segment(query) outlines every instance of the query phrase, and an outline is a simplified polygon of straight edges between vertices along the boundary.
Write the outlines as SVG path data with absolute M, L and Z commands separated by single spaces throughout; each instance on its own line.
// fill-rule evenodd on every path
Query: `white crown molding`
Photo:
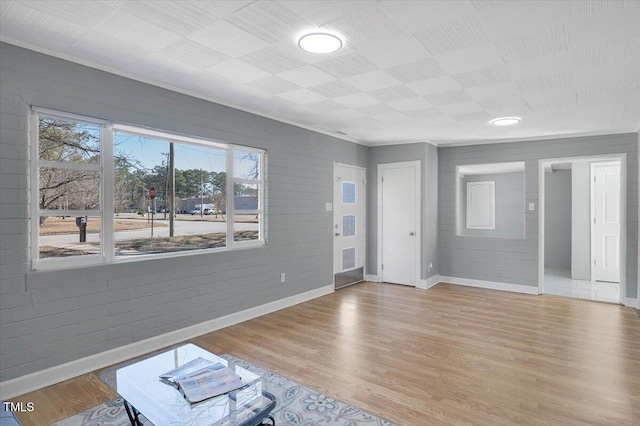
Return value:
M 443 141 L 431 142 L 439 147 L 456 147 L 461 146 L 484 145 L 506 143 L 553 140 L 556 139 L 566 139 L 582 137 L 627 134 L 636 132 L 636 130 L 626 128 L 624 129 L 616 129 L 588 132 L 582 132 L 558 134 L 517 138 L 483 140 L 467 141 Z
M 164 348 L 210 332 L 224 328 L 329 294 L 335 291 L 333 284 L 326 286 L 238 312 L 191 326 L 110 350 L 9 380 L 0 383 L 0 400 L 5 400 L 102 368 Z

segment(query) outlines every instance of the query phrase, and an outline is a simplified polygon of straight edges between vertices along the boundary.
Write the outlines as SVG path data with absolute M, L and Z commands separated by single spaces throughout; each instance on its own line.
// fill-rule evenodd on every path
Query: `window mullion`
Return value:
M 110 124 L 102 127 L 101 134 L 101 164 L 102 168 L 101 191 L 102 219 L 101 229 L 102 249 L 104 258 L 106 262 L 112 262 L 114 258 L 115 230 L 114 217 L 114 175 L 113 130 Z
M 235 210 L 234 199 L 235 201 L 234 192 L 234 151 L 232 148 L 227 151 L 226 166 L 226 202 L 227 224 L 227 248 L 232 249 L 234 242 L 234 232 Z
M 30 190 L 31 236 L 31 258 L 32 262 L 31 269 L 37 269 L 39 257 L 39 200 L 39 169 L 38 165 L 39 153 L 39 117 L 35 109 L 30 116 L 29 131 L 30 155 L 31 153 L 30 164 L 31 169 L 30 178 Z

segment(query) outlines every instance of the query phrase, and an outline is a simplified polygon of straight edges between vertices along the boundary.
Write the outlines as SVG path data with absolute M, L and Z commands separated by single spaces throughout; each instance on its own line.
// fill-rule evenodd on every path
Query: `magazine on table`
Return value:
M 244 386 L 241 378 L 231 369 L 220 363 L 214 363 L 200 357 L 191 361 L 176 369 L 170 371 L 159 376 L 162 381 L 175 387 L 182 392 L 187 401 L 192 404 L 220 395 L 224 394 Z

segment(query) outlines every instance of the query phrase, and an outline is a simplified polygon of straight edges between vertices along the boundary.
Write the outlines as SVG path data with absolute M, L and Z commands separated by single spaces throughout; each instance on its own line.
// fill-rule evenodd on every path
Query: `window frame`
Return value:
M 34 106 L 29 114 L 30 174 L 31 185 L 30 194 L 31 270 L 42 270 L 61 269 L 92 265 L 140 261 L 219 252 L 265 246 L 267 241 L 265 232 L 266 156 L 266 150 L 203 138 L 189 136 L 127 124 L 113 123 L 106 120 Z M 115 257 L 114 138 L 116 131 L 170 142 L 222 149 L 227 152 L 226 169 L 226 181 L 227 199 L 225 208 L 227 217 L 226 238 L 226 247 L 188 250 L 163 253 L 150 253 L 127 257 Z M 95 165 L 76 165 L 53 162 L 39 159 L 39 124 L 42 117 L 100 125 L 100 163 Z M 62 214 L 72 216 L 100 216 L 100 254 L 40 259 L 40 215 L 58 216 Z M 40 167 L 54 167 L 72 170 L 89 170 L 98 172 L 100 176 L 99 189 L 100 193 L 99 210 L 62 210 L 40 209 L 38 201 L 40 194 Z M 234 185 L 238 180 L 245 183 L 258 184 L 258 209 L 249 211 L 259 215 L 257 240 L 234 241 L 234 220 L 235 214 Z M 259 154 L 259 179 L 255 180 L 234 178 L 234 154 L 237 150 Z

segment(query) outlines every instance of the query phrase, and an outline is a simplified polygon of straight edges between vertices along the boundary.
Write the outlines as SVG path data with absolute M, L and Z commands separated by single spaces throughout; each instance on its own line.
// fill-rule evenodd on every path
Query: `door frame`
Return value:
M 544 294 L 544 262 L 545 258 L 544 247 L 545 243 L 544 239 L 545 223 L 545 170 L 555 163 L 582 161 L 620 161 L 620 167 L 621 183 L 620 190 L 620 219 L 621 223 L 620 230 L 620 298 L 619 303 L 625 305 L 626 295 L 626 258 L 627 250 L 626 246 L 627 238 L 626 210 L 627 204 L 626 187 L 627 189 L 627 169 L 626 162 L 627 154 L 622 153 L 618 154 L 611 154 L 556 158 L 538 159 L 538 294 Z
M 616 165 L 620 165 L 620 179 L 622 179 L 621 164 L 619 161 L 599 161 L 590 163 L 590 241 L 591 246 L 590 271 L 590 275 L 593 281 L 595 265 L 594 264 L 595 259 L 594 256 L 594 247 L 596 243 L 595 234 L 595 224 L 594 222 L 596 214 L 595 195 L 596 195 L 595 180 L 595 168 L 600 165 L 607 165 L 611 166 Z M 620 183 L 619 198 L 622 198 L 622 182 Z M 622 263 L 620 261 L 619 268 L 622 268 Z M 622 214 L 620 214 L 619 220 L 622 220 Z M 622 232 L 622 227 L 620 223 L 620 232 Z M 624 297 L 621 301 L 624 302 Z M 622 204 L 618 207 L 622 207 Z
M 378 281 L 383 282 L 382 260 L 382 250 L 383 246 L 382 237 L 382 222 L 383 206 L 382 193 L 383 189 L 382 180 L 383 170 L 404 167 L 412 167 L 416 170 L 415 195 L 417 200 L 415 213 L 416 217 L 416 249 L 417 257 L 415 275 L 415 286 L 418 287 L 421 282 L 422 258 L 422 218 L 421 214 L 423 201 L 421 189 L 422 173 L 422 163 L 419 159 L 413 161 L 386 163 L 378 164 L 377 171 L 377 268 L 377 273 Z
M 332 195 L 331 216 L 332 254 L 332 283 L 335 290 L 336 278 L 336 266 L 334 262 L 335 260 L 336 241 L 334 236 L 335 214 L 336 202 L 340 200 L 335 200 L 335 187 L 337 180 L 337 167 L 345 167 L 359 170 L 364 172 L 364 177 L 362 201 L 364 208 L 364 214 L 362 219 L 365 232 L 364 237 L 364 249 L 363 276 L 363 280 L 366 280 L 367 268 L 367 258 L 366 254 L 367 248 L 367 188 L 367 171 L 366 167 L 343 163 L 335 161 L 333 162 Z

